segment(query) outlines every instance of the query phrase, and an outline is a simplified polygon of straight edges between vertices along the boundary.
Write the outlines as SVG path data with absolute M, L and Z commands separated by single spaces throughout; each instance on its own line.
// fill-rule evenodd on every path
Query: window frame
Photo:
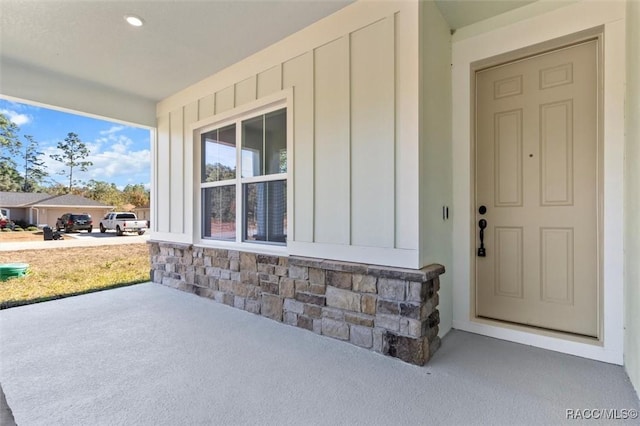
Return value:
M 286 254 L 288 244 L 293 238 L 293 90 L 288 89 L 196 122 L 191 125 L 193 140 L 193 192 L 194 196 L 193 215 L 193 240 L 195 244 L 207 247 L 216 247 L 232 249 L 251 248 L 252 251 L 281 254 Z M 260 176 L 242 177 L 242 122 L 249 119 L 276 111 L 285 108 L 286 120 L 286 126 L 287 172 Z M 244 184 L 274 181 L 282 180 L 286 181 L 287 224 L 286 228 L 287 240 L 284 244 L 275 242 L 244 240 Z M 202 135 L 208 132 L 228 126 L 235 123 L 236 153 L 236 178 L 212 182 L 202 182 L 203 152 Z M 228 186 L 232 185 L 235 189 L 236 210 L 235 223 L 235 240 L 221 240 L 204 236 L 204 189 L 209 188 Z

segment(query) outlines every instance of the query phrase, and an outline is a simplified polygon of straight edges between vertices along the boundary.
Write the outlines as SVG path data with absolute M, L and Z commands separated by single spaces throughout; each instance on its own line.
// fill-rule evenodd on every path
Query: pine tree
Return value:
M 89 167 L 94 164 L 90 161 L 83 161 L 90 153 L 85 143 L 81 141 L 77 134 L 70 132 L 63 142 L 58 142 L 57 148 L 62 151 L 62 154 L 56 154 L 49 156 L 53 159 L 64 164 L 68 169 L 68 171 L 59 172 L 69 178 L 68 192 L 71 193 L 73 188 L 73 174 L 74 170 L 87 171 Z
M 42 182 L 48 175 L 48 173 L 45 168 L 45 164 L 41 157 L 43 156 L 43 152 L 38 151 L 39 144 L 35 141 L 33 137 L 29 135 L 24 136 L 28 143 L 25 148 L 24 157 L 24 165 L 25 169 L 24 173 L 23 192 L 35 192 L 40 186 Z

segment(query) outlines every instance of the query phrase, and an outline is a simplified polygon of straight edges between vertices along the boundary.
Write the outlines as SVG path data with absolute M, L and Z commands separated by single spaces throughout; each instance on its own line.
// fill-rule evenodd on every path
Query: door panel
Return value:
M 523 248 L 522 243 L 523 229 L 520 227 L 499 227 L 495 226 L 495 291 L 496 295 L 522 298 L 524 293 L 523 288 Z
M 540 106 L 541 156 L 541 204 L 546 206 L 557 205 L 573 205 L 573 138 L 572 134 L 573 124 L 573 100 L 566 100 Z
M 480 71 L 476 75 L 476 208 L 484 204 L 488 210 L 483 216 L 476 211 L 476 225 L 481 218 L 488 222 L 483 236 L 487 257 L 476 257 L 476 315 L 483 317 L 590 336 L 598 337 L 598 276 L 599 270 L 598 225 L 598 90 L 597 41 L 593 40 Z M 476 226 L 476 247 L 480 247 L 479 232 Z
M 560 229 L 556 228 L 541 228 L 541 269 L 542 291 L 541 297 L 544 302 L 573 304 L 573 269 L 574 261 L 573 254 L 574 250 L 573 237 L 573 228 Z
M 494 150 L 495 156 L 495 206 L 522 206 L 522 109 L 519 109 L 511 111 L 496 113 L 494 118 L 495 124 Z

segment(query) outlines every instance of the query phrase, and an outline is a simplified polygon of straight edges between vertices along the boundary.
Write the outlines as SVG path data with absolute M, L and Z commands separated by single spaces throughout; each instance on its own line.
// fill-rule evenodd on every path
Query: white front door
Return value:
M 600 263 L 598 206 L 601 188 L 598 170 L 598 136 L 600 119 L 598 111 L 598 43 L 592 40 L 476 72 L 476 174 L 475 219 L 476 251 L 481 247 L 479 221 L 487 221 L 483 233 L 484 254 L 476 252 L 476 316 L 594 337 L 599 335 L 599 285 Z

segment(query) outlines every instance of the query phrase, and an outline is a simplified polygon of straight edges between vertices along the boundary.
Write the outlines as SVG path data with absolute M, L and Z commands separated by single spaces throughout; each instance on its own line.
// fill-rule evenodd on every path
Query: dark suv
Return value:
M 56 228 L 58 232 L 63 229 L 67 232 L 85 230 L 91 233 L 93 228 L 92 223 L 92 217 L 88 214 L 76 214 L 68 213 L 57 219 Z

